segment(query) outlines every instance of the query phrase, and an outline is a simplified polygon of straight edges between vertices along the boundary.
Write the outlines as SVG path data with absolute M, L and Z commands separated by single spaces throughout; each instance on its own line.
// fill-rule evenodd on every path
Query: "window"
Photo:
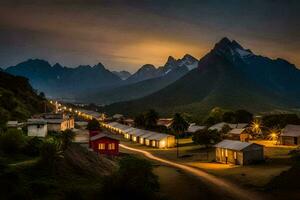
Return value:
M 115 148 L 115 144 L 113 143 L 109 144 L 108 145 L 108 149 L 110 150 L 114 150 Z
M 225 157 L 228 157 L 228 151 L 229 150 L 225 149 Z
M 105 150 L 105 143 L 99 143 L 99 148 L 98 146 L 99 150 Z
M 156 145 L 156 141 L 152 141 L 152 146 L 155 147 Z
M 236 161 L 237 157 L 237 152 L 234 152 L 234 158 Z

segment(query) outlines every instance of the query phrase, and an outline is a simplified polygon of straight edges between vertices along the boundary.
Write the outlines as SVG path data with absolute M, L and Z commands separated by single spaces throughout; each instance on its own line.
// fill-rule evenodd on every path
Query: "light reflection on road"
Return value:
M 257 196 L 257 195 L 253 193 L 243 189 L 238 186 L 216 177 L 203 171 L 199 169 L 196 169 L 192 167 L 182 164 L 168 160 L 160 158 L 154 155 L 147 151 L 129 147 L 123 144 L 120 144 L 120 147 L 128 150 L 137 152 L 141 153 L 148 158 L 154 160 L 158 161 L 177 168 L 181 169 L 207 181 L 215 186 L 219 187 L 217 188 L 219 189 L 229 193 L 229 194 L 237 199 L 254 200 L 261 200 L 261 198 Z

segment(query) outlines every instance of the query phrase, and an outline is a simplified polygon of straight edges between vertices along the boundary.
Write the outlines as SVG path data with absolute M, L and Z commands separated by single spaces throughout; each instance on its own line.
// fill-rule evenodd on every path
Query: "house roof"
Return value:
M 161 133 L 154 133 L 149 137 L 146 139 L 153 140 L 160 140 L 168 137 L 172 135 L 170 135 Z
M 67 120 L 65 119 L 45 119 L 45 121 L 49 124 L 60 124 L 65 121 Z
M 221 123 L 218 123 L 210 127 L 209 126 L 209 130 L 216 130 L 220 131 L 223 127 L 224 125 L 228 125 L 230 128 L 235 129 L 233 128 L 237 128 L 241 129 L 239 128 L 244 128 L 249 124 L 245 123 L 242 123 L 234 124 L 223 122 L 219 122 Z
M 27 124 L 28 125 L 44 125 L 48 123 L 43 119 L 42 118 L 40 119 L 28 119 Z
M 298 137 L 300 136 L 300 125 L 290 125 L 290 124 L 286 126 L 282 131 L 281 136 L 285 136 Z
M 90 137 L 90 141 L 94 141 L 105 137 L 108 138 L 109 138 L 113 140 L 118 140 L 114 138 L 109 135 L 110 134 L 104 133 L 100 133 L 94 136 Z
M 228 149 L 240 151 L 253 144 L 253 143 L 244 142 L 233 140 L 224 140 L 219 143 L 215 145 L 214 146 L 214 147 Z
M 227 133 L 230 134 L 237 134 L 238 135 L 242 133 L 245 129 L 243 128 L 235 128 L 231 130 Z
M 113 118 L 122 118 L 124 116 L 121 114 L 115 114 L 114 113 Z
M 202 130 L 206 128 L 206 126 L 200 126 L 193 124 L 191 124 L 188 129 L 187 132 L 193 133 L 199 130 Z

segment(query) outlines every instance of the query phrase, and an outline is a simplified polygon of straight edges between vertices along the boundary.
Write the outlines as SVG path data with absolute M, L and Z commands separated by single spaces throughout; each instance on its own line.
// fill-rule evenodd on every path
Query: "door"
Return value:
M 296 137 L 294 137 L 294 144 L 297 145 L 298 145 L 298 138 Z

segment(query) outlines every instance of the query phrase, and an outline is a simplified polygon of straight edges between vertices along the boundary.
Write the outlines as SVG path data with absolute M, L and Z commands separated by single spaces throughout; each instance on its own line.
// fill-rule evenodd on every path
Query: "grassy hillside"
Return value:
M 45 100 L 43 95 L 37 95 L 33 88 L 31 86 L 26 78 L 10 75 L 4 72 L 0 72 L 0 117 L 2 120 L 23 120 L 27 118 L 34 113 L 43 112 L 45 108 Z

